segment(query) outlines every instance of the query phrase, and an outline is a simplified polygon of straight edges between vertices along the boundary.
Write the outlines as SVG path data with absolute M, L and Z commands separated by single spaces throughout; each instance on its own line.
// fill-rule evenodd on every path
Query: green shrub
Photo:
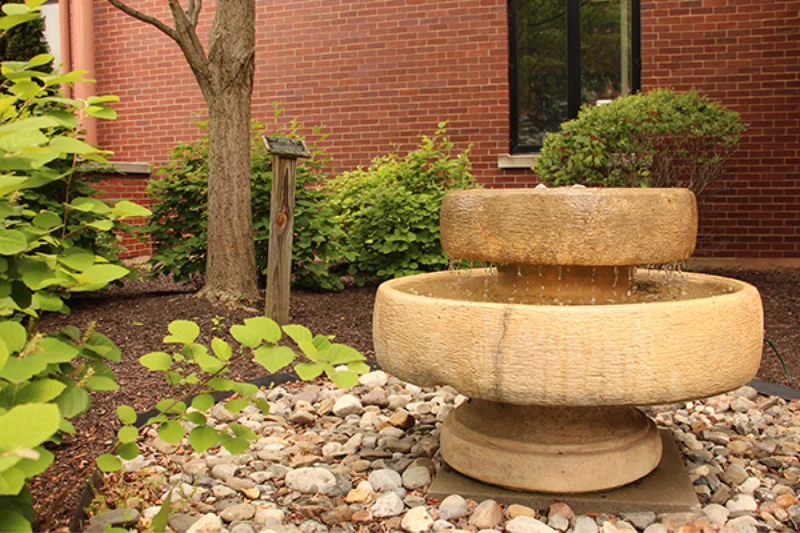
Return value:
M 0 99 L 0 301 L 0 499 L 0 531 L 30 531 L 33 518 L 30 493 L 25 486 L 28 479 L 43 472 L 55 457 L 44 445 L 58 439 L 58 433 L 75 431 L 68 419 L 85 412 L 90 406 L 89 391 L 106 391 L 118 388 L 107 361 L 120 361 L 121 353 L 112 341 L 90 326 L 85 333 L 70 325 L 57 334 L 43 334 L 38 331 L 39 318 L 43 312 L 69 312 L 65 302 L 70 293 L 98 290 L 128 274 L 127 268 L 109 263 L 92 247 L 97 241 L 86 231 L 111 232 L 117 222 L 125 217 L 150 215 L 148 210 L 124 200 L 112 205 L 78 194 L 80 187 L 72 187 L 75 167 L 81 159 L 105 163 L 104 153 L 77 138 L 77 114 L 113 119 L 116 113 L 105 105 L 116 97 L 93 97 L 80 101 L 49 96 L 63 83 L 83 81 L 80 71 L 58 77 L 35 69 L 52 61 L 52 56 L 42 54 L 25 61 L 3 63 L 1 84 L 7 91 Z M 0 17 L 0 30 L 37 18 L 40 0 L 29 0 L 27 4 L 3 5 L 6 16 Z M 55 198 L 38 198 L 58 191 L 62 203 Z
M 608 187 L 686 187 L 699 194 L 722 173 L 725 163 L 733 152 L 746 126 L 740 122 L 738 114 L 696 92 L 678 93 L 664 88 L 647 93 L 621 97 L 608 104 L 600 106 L 584 106 L 576 119 L 563 123 L 559 133 L 548 133 L 534 169 L 544 183 L 551 186 L 578 184 Z
M 454 145 L 446 138 L 445 123 L 441 123 L 433 137 L 423 136 L 418 148 L 403 157 L 395 153 L 374 159 L 370 167 L 346 172 L 329 183 L 330 203 L 336 213 L 336 221 L 343 228 L 345 235 L 341 256 L 349 262 L 349 272 L 359 284 L 428 271 L 440 270 L 448 265 L 448 260 L 440 245 L 439 214 L 443 197 L 448 190 L 474 187 L 468 157 L 469 149 L 453 158 L 451 154 Z
M 199 284 L 205 271 L 207 240 L 206 226 L 208 137 L 204 137 L 194 142 L 177 145 L 172 151 L 169 162 L 148 185 L 148 192 L 154 200 L 153 214 L 145 232 L 151 238 L 153 246 L 152 271 L 154 276 L 162 274 L 171 276 L 175 281 L 192 281 Z M 328 272 L 328 265 L 336 256 L 341 230 L 330 223 L 332 215 L 324 200 L 324 193 L 316 185 L 323 177 L 321 170 L 324 154 L 316 149 L 311 159 L 298 161 L 296 183 L 292 261 L 293 285 L 297 287 L 326 290 L 340 290 L 342 286 L 339 278 Z M 266 274 L 272 173 L 272 159 L 264 148 L 260 138 L 256 136 L 253 143 L 251 165 L 251 180 L 253 223 L 257 267 L 261 274 Z M 292 122 L 288 137 L 297 137 L 298 125 Z M 256 123 L 254 130 L 263 128 Z

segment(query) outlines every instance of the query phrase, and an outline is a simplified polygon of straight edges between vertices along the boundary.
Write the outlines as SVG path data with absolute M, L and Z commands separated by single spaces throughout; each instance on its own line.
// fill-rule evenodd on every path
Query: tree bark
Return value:
M 258 298 L 257 278 L 252 225 L 250 176 L 250 109 L 254 75 L 255 15 L 254 0 L 220 0 L 209 40 L 208 64 L 211 83 L 204 92 L 209 112 L 209 136 L 206 285 L 199 295 L 216 300 L 228 300 L 244 298 L 254 300 Z M 202 89 L 204 84 L 198 79 Z

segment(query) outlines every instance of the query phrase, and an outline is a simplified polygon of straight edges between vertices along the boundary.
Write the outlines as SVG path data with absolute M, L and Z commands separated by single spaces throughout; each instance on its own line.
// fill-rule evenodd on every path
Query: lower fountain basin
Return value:
M 754 377 L 759 366 L 763 340 L 763 316 L 760 297 L 755 287 L 737 280 L 698 274 L 686 274 L 680 282 L 692 287 L 712 287 L 704 296 L 681 300 L 601 305 L 533 305 L 487 301 L 452 297 L 445 287 L 453 284 L 454 276 L 491 279 L 488 271 L 482 270 L 434 273 L 397 279 L 381 284 L 376 297 L 373 331 L 376 356 L 381 367 L 402 379 L 423 386 L 450 385 L 471 398 L 520 405 L 582 406 L 659 404 L 710 396 L 739 387 Z M 654 273 L 653 278 L 658 283 L 665 274 Z

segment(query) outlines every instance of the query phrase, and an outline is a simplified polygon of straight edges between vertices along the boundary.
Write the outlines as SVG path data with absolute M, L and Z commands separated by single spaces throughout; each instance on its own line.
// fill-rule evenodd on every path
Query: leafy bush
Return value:
M 733 152 L 746 126 L 740 122 L 738 114 L 696 92 L 678 93 L 664 88 L 647 93 L 621 97 L 608 104 L 600 106 L 584 106 L 576 119 L 563 123 L 560 132 L 548 134 L 534 169 L 543 183 L 553 186 L 576 184 L 610 187 L 686 187 L 699 194 L 722 173 L 725 163 Z
M 474 187 L 468 157 L 469 149 L 455 157 L 451 155 L 453 144 L 446 137 L 446 123 L 441 123 L 433 137 L 423 136 L 419 148 L 402 157 L 395 153 L 374 159 L 370 167 L 344 173 L 331 181 L 328 188 L 330 195 L 329 203 L 336 212 L 336 221 L 345 230 L 344 246 L 341 254 L 349 263 L 349 272 L 360 283 L 442 269 L 448 265 L 448 259 L 440 246 L 439 215 L 443 197 L 448 190 Z
M 94 97 L 80 101 L 49 96 L 62 83 L 83 81 L 80 71 L 58 77 L 35 69 L 52 61 L 52 56 L 42 54 L 23 62 L 3 62 L 1 85 L 5 90 L 0 99 L 0 302 L 0 498 L 0 531 L 30 531 L 33 516 L 29 491 L 25 487 L 26 480 L 44 471 L 55 457 L 43 444 L 57 439 L 57 433 L 75 431 L 67 419 L 85 412 L 90 403 L 89 390 L 101 391 L 117 389 L 108 361 L 118 361 L 121 355 L 114 343 L 91 326 L 84 332 L 70 326 L 55 335 L 38 332 L 38 319 L 44 311 L 68 312 L 65 300 L 70 293 L 97 290 L 129 273 L 124 267 L 110 263 L 93 249 L 79 245 L 87 230 L 109 233 L 118 221 L 129 216 L 149 216 L 149 211 L 123 199 L 112 206 L 91 197 L 71 195 L 74 171 L 79 158 L 105 163 L 104 154 L 77 138 L 78 114 L 111 119 L 115 113 L 105 105 L 115 97 Z M 37 18 L 40 0 L 28 0 L 27 4 L 4 4 L 0 30 Z M 43 199 L 33 208 L 37 197 L 58 190 L 64 201 L 56 206 L 53 199 Z
M 144 233 L 150 236 L 153 245 L 152 272 L 154 276 L 162 274 L 171 276 L 175 281 L 193 281 L 199 285 L 205 271 L 207 242 L 206 224 L 208 136 L 194 142 L 177 145 L 172 151 L 169 162 L 148 185 L 148 192 L 154 200 L 153 215 Z M 342 288 L 339 278 L 328 272 L 328 265 L 336 256 L 341 230 L 329 223 L 332 215 L 324 200 L 324 193 L 316 186 L 322 177 L 323 153 L 315 149 L 311 159 L 298 161 L 296 180 L 292 269 L 294 286 L 313 289 L 338 290 Z M 251 166 L 251 181 L 253 224 L 257 267 L 262 275 L 266 273 L 272 174 L 272 160 L 257 137 L 253 138 Z M 293 122 L 287 136 L 297 138 L 298 125 Z M 254 124 L 254 130 L 262 129 L 260 124 Z

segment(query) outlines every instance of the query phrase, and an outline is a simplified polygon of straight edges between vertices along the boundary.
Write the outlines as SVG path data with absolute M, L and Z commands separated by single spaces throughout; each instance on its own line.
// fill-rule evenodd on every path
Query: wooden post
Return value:
M 271 194 L 265 314 L 283 326 L 289 322 L 289 305 L 294 211 L 297 157 L 307 158 L 311 156 L 302 140 L 267 137 L 263 137 L 268 151 L 273 157 L 273 172 Z

